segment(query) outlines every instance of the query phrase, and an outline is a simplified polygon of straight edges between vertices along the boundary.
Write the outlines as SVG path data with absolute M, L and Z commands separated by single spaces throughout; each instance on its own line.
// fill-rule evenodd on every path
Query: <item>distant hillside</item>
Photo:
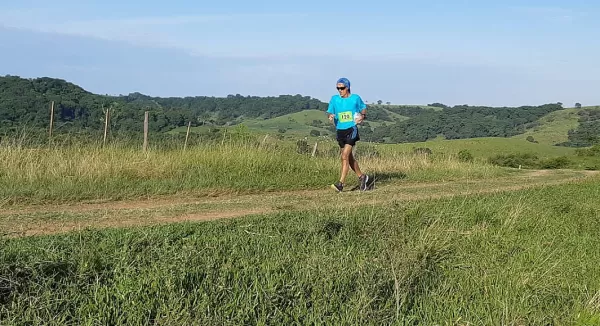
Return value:
M 227 126 L 228 129 L 236 128 L 237 125 L 244 125 L 250 130 L 255 132 L 295 137 L 317 137 L 329 135 L 331 136 L 335 135 L 335 130 L 332 124 L 327 120 L 326 111 L 309 109 L 268 119 L 259 118 L 247 119 L 237 119 Z M 369 106 L 368 111 L 368 119 L 364 124 L 359 127 L 364 139 L 370 139 L 368 136 L 372 134 L 374 128 L 401 121 L 404 121 L 411 118 L 388 110 L 380 106 Z M 196 127 L 191 129 L 192 132 L 204 133 L 214 131 L 214 126 L 207 125 Z M 173 130 L 171 133 L 176 133 L 185 132 L 186 128 L 181 127 Z M 412 107 L 420 113 L 424 110 L 417 107 Z
M 600 143 L 600 107 L 596 106 L 597 107 L 585 107 L 577 110 L 577 115 L 579 116 L 577 128 L 568 131 L 568 141 L 556 145 L 575 147 L 585 147 Z
M 446 107 L 438 111 L 424 109 L 422 113 L 415 116 L 408 120 L 377 128 L 373 131 L 373 141 L 398 143 L 407 142 L 422 142 L 442 136 L 446 139 L 460 139 L 486 137 L 510 137 L 524 132 L 543 116 L 549 113 L 563 109 L 560 104 L 547 104 L 539 106 L 505 107 L 484 107 L 463 105 L 451 107 Z
M 178 98 L 168 98 L 152 97 L 138 93 L 121 96 L 107 96 L 90 93 L 78 86 L 60 79 L 46 78 L 26 79 L 14 76 L 0 77 L 0 131 L 5 132 L 25 127 L 46 129 L 49 121 L 50 102 L 55 101 L 55 125 L 58 130 L 102 130 L 105 109 L 111 108 L 111 130 L 139 132 L 143 129 L 143 121 L 144 111 L 148 110 L 150 116 L 149 127 L 151 131 L 165 132 L 184 125 L 191 121 L 194 126 L 207 124 L 224 125 L 237 120 L 258 118 L 267 119 L 305 110 L 326 110 L 327 104 L 307 96 L 295 95 L 283 95 L 276 97 L 255 97 L 236 95 L 231 95 L 224 98 L 202 96 Z
M 245 126 L 252 131 L 265 134 L 299 137 L 305 137 L 309 136 L 316 137 L 334 134 L 331 128 L 328 120 L 325 115 L 325 111 L 315 110 L 310 109 L 269 119 L 243 119 L 233 122 L 234 123 L 226 128 L 230 129 L 234 129 L 241 125 Z M 210 132 L 216 127 L 207 125 L 190 128 L 192 132 L 203 133 Z M 185 132 L 187 128 L 183 127 L 179 127 L 170 132 L 175 133 Z
M 568 132 L 577 128 L 579 117 L 578 113 L 579 109 L 570 108 L 549 113 L 549 114 L 540 118 L 534 126 L 528 129 L 525 133 L 514 136 L 512 138 L 523 139 L 529 139 L 530 141 L 548 145 L 554 145 L 568 141 Z
M 283 134 L 298 137 L 332 135 L 334 130 L 325 117 L 328 104 L 308 96 L 296 95 L 282 95 L 275 97 L 242 96 L 238 94 L 225 97 L 196 96 L 192 97 L 154 97 L 138 93 L 116 96 L 93 94 L 76 85 L 60 79 L 46 78 L 26 79 L 14 76 L 0 77 L 0 134 L 18 132 L 23 129 L 44 131 L 48 129 L 50 102 L 55 102 L 55 129 L 57 133 L 69 132 L 100 133 L 104 128 L 105 110 L 110 109 L 110 133 L 140 133 L 143 129 L 144 111 L 149 111 L 149 129 L 155 134 L 184 132 L 190 121 L 194 131 L 209 131 L 212 135 L 220 128 L 242 124 L 258 132 Z M 565 110 L 560 103 L 535 106 L 509 107 L 486 107 L 462 105 L 451 107 L 438 103 L 426 105 L 399 105 L 369 104 L 368 118 L 361 128 L 362 138 L 370 141 L 390 143 L 420 142 L 438 138 L 459 139 L 490 137 L 533 137 L 535 141 L 575 147 L 586 146 L 597 141 L 600 135 L 600 111 L 588 108 Z
M 600 119 L 600 107 L 583 107 L 581 108 L 570 108 L 553 112 L 541 118 L 530 128 L 525 133 L 513 136 L 513 138 L 529 140 L 531 142 L 542 144 L 578 147 L 589 146 L 598 140 L 600 133 L 600 124 L 597 123 Z

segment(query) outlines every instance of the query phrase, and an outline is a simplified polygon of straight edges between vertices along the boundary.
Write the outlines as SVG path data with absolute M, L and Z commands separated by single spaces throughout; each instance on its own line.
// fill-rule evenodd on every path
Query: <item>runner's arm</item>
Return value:
M 360 112 L 362 115 L 362 120 L 365 120 L 367 117 L 367 105 L 363 102 L 362 98 L 359 97 L 359 102 L 358 104 Z

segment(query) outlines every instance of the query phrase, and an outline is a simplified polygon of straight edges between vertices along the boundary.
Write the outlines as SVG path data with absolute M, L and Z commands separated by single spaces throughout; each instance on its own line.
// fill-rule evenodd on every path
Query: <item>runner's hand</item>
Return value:
M 363 122 L 364 118 L 364 116 L 362 114 L 358 113 L 356 113 L 354 117 L 354 120 L 356 124 L 361 124 Z

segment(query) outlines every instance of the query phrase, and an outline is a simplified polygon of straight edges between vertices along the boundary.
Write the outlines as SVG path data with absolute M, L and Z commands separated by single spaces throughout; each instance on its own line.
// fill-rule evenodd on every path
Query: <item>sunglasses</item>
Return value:
M 336 87 L 337 90 L 344 90 L 347 88 L 345 87 Z

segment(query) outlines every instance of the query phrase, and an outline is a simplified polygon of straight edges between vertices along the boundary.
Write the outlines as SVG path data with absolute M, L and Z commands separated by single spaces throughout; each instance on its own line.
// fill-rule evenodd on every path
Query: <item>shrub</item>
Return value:
M 560 156 L 562 157 L 558 157 L 546 160 L 540 163 L 540 168 L 547 169 L 560 169 L 565 168 L 570 165 L 571 161 L 565 156 Z
M 459 161 L 464 162 L 471 162 L 473 161 L 473 157 L 471 153 L 467 150 L 463 150 L 465 149 L 462 150 L 458 152 L 458 157 Z
M 413 153 L 418 154 L 422 154 L 431 155 L 432 153 L 431 149 L 427 148 L 413 148 Z
M 581 156 L 600 156 L 600 145 L 594 145 L 593 147 L 589 148 L 580 148 L 576 149 L 576 155 Z
M 498 155 L 488 158 L 488 163 L 496 165 L 506 167 L 517 168 L 520 166 L 524 168 L 536 168 L 539 162 L 537 156 L 529 153 L 512 153 L 514 154 L 502 155 Z
M 529 135 L 531 136 L 527 136 L 526 140 L 529 142 L 536 143 L 537 143 L 539 142 L 535 140 L 533 136 Z
M 307 154 L 311 152 L 310 146 L 308 144 L 306 140 L 298 140 L 296 144 L 296 149 L 297 153 L 302 154 Z

